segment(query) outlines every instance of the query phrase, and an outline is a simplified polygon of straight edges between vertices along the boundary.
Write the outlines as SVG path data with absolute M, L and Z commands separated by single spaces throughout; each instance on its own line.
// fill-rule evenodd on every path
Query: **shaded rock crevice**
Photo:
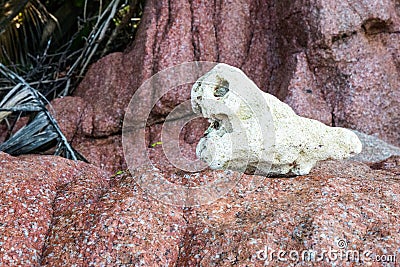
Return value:
M 187 216 L 187 210 L 184 209 L 184 212 L 182 218 L 184 219 L 185 223 L 185 229 L 179 244 L 176 262 L 175 261 L 174 266 L 191 266 L 193 263 L 194 258 L 190 255 L 196 255 L 195 247 L 194 243 L 196 243 L 195 238 L 196 240 L 196 230 L 195 226 L 191 225 L 190 224 L 187 217 L 186 218 L 185 213 Z M 200 257 L 197 261 L 197 265 L 198 264 L 200 263 L 202 259 Z M 202 248 L 205 249 L 205 247 Z
M 193 5 L 193 1 L 189 1 L 190 8 L 191 22 L 190 30 L 192 39 L 191 42 L 192 44 L 194 57 L 194 61 L 198 61 L 200 57 L 199 40 L 198 31 L 195 25 L 194 19 L 195 21 Z
M 46 233 L 45 236 L 42 248 L 40 254 L 38 258 L 38 265 L 41 266 L 44 262 L 45 256 L 45 252 L 49 244 L 49 239 L 54 226 L 56 222 L 56 203 L 58 198 L 62 193 L 65 190 L 67 183 L 57 187 L 54 198 L 53 199 L 51 203 L 51 209 L 52 213 L 51 217 L 51 221 L 48 228 Z
M 219 11 L 221 8 L 221 1 L 217 0 L 214 0 L 213 11 L 212 15 L 213 21 L 213 29 L 215 44 L 214 42 L 216 53 L 215 61 L 218 62 L 220 62 L 220 50 L 219 45 L 218 28 L 219 22 L 220 24 L 219 17 Z

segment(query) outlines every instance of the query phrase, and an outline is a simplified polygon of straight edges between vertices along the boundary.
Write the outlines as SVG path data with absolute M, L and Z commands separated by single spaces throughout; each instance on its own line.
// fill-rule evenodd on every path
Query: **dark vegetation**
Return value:
M 51 153 L 75 160 L 86 160 L 67 142 L 51 112 L 49 101 L 55 98 L 71 94 L 85 73 L 89 65 L 101 57 L 112 52 L 124 50 L 132 41 L 139 23 L 145 0 L 99 0 L 95 1 L 81 0 L 68 1 L 36 0 L 17 1 L 13 0 L 0 3 L 0 150 L 13 155 L 33 153 Z M 26 122 L 23 128 L 15 129 L 22 122 Z

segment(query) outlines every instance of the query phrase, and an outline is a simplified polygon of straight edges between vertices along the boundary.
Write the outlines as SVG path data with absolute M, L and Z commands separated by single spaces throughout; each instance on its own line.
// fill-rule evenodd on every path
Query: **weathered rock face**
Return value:
M 347 240 L 349 248 L 362 251 L 370 251 L 375 255 L 398 255 L 399 241 L 399 157 L 393 157 L 385 161 L 368 166 L 360 163 L 334 161 L 321 163 L 309 175 L 292 179 L 265 179 L 257 190 L 246 191 L 246 175 L 230 194 L 211 205 L 192 209 L 181 209 L 163 206 L 137 188 L 131 175 L 123 175 L 109 180 L 102 171 L 91 166 L 53 157 L 33 157 L 15 158 L 0 152 L 0 266 L 27 265 L 61 266 L 70 265 L 167 265 L 188 266 L 196 264 L 215 266 L 236 264 L 262 266 L 265 261 L 257 259 L 257 251 L 266 248 L 292 250 L 337 248 L 338 239 Z M 125 52 L 109 55 L 92 66 L 73 98 L 59 100 L 60 121 L 76 148 L 92 162 L 112 171 L 124 168 L 119 134 L 124 111 L 130 98 L 143 81 L 161 69 L 186 61 L 203 60 L 223 62 L 241 68 L 260 88 L 285 100 L 300 114 L 339 126 L 345 126 L 376 134 L 395 145 L 399 145 L 399 54 L 399 8 L 396 0 L 322 1 L 247 1 L 224 2 L 148 0 L 134 45 Z M 153 111 L 151 121 L 160 122 L 173 106 L 190 97 L 190 86 L 168 93 Z M 204 128 L 204 120 L 195 132 L 183 133 L 185 143 L 195 145 Z M 149 144 L 157 142 L 159 125 L 149 125 Z M 143 177 L 164 176 L 171 177 L 171 173 L 151 170 L 143 173 Z M 160 146 L 153 150 L 155 163 L 160 159 Z M 75 114 L 68 115 L 62 105 L 76 108 Z M 287 262 L 275 262 L 273 266 L 287 266 Z M 323 262 L 317 266 L 332 266 L 332 262 Z M 177 173 L 183 182 L 187 180 L 183 173 Z M 353 265 L 366 266 L 366 261 Z
M 400 145 L 400 111 L 400 75 L 399 7 L 396 0 L 343 2 L 331 1 L 274 1 L 264 2 L 249 0 L 237 2 L 206 3 L 196 0 L 188 2 L 184 1 L 150 0 L 146 4 L 140 28 L 133 46 L 123 53 L 117 53 L 107 56 L 92 66 L 75 94 L 88 103 L 94 111 L 91 138 L 102 138 L 119 133 L 124 112 L 130 98 L 143 81 L 162 69 L 187 61 L 200 60 L 223 62 L 242 69 L 262 90 L 271 93 L 289 104 L 300 115 L 319 120 L 325 124 L 356 129 L 379 137 L 395 145 Z M 190 97 L 190 85 L 170 91 L 154 108 L 150 121 L 160 123 L 174 106 Z M 96 164 L 109 165 L 109 161 L 94 156 Z M 148 101 L 153 96 L 150 91 L 142 101 Z M 99 154 L 93 144 L 91 154 Z M 110 141 L 110 151 L 118 151 L 118 147 L 113 149 Z M 195 139 L 203 134 L 200 129 Z M 150 144 L 158 140 L 149 140 Z
M 360 254 L 366 251 L 373 257 L 377 255 L 395 255 L 400 245 L 398 226 L 400 187 L 399 156 L 369 167 L 365 164 L 346 161 L 329 161 L 321 163 L 308 175 L 291 179 L 281 178 L 261 180 L 256 187 L 249 185 L 250 176 L 244 175 L 232 191 L 210 205 L 188 208 L 165 206 L 141 190 L 134 181 L 138 178 L 173 177 L 179 178 L 184 182 L 186 173 L 161 172 L 154 169 L 139 171 L 132 176 L 126 173 L 109 179 L 98 169 L 83 163 L 77 163 L 57 157 L 30 156 L 17 159 L 0 152 L 0 210 L 0 266 L 32 265 L 39 266 L 99 266 L 104 265 L 173 266 L 227 266 L 233 264 L 240 266 L 264 266 L 265 260 L 259 251 L 266 247 L 270 250 L 298 251 L 300 257 L 303 250 L 313 249 L 320 257 L 323 250 L 341 250 L 337 243 L 346 240 L 347 246 L 342 252 L 357 250 Z M 315 263 L 319 266 L 346 265 L 348 261 L 326 257 L 323 262 Z M 354 266 L 368 266 L 368 259 L 361 258 L 360 262 L 349 262 Z M 270 261 L 273 266 L 287 266 L 288 262 L 279 262 L 276 257 Z M 299 260 L 296 266 L 309 266 L 309 262 Z M 202 175 L 212 177 L 213 172 L 205 171 Z M 395 262 L 389 262 L 387 266 L 396 266 Z M 288 261 L 293 261 L 286 255 Z
M 41 262 L 48 235 L 57 219 L 56 214 L 61 211 L 88 205 L 96 201 L 97 197 L 108 187 L 109 181 L 108 175 L 97 168 L 84 163 L 80 163 L 53 156 L 30 156 L 15 158 L 0 151 L 0 266 L 38 266 Z M 66 192 L 70 192 L 67 197 L 62 195 Z
M 354 157 L 352 157 L 352 160 L 368 163 L 374 163 L 379 162 L 388 158 L 392 156 L 400 156 L 400 147 L 393 146 L 374 136 L 365 134 L 357 131 L 354 131 L 362 142 L 363 146 L 362 152 Z
M 114 132 L 109 132 L 109 135 L 99 136 L 97 125 L 110 125 L 112 124 L 97 123 L 95 122 L 99 112 L 94 112 L 94 103 L 88 101 L 80 97 L 65 97 L 60 99 L 56 99 L 51 102 L 52 108 L 55 112 L 54 116 L 68 140 L 89 162 L 112 174 L 119 170 L 126 169 L 126 166 L 122 149 L 120 130 L 116 127 Z M 110 100 L 109 105 L 112 105 L 113 100 Z M 114 122 L 111 118 L 108 122 Z
M 80 97 L 89 104 L 92 109 L 92 130 L 90 134 L 94 137 L 106 137 L 120 132 L 123 117 L 125 109 L 129 102 L 132 95 L 133 90 L 129 88 L 129 84 L 134 74 L 130 74 L 126 69 L 132 69 L 133 62 L 127 61 L 122 53 L 115 53 L 100 60 L 90 68 L 85 78 L 81 83 L 74 95 Z
M 280 22 L 279 33 L 277 40 L 283 65 L 289 75 L 289 91 L 287 85 L 282 83 L 280 88 L 271 88 L 272 92 L 277 89 L 281 92 L 287 92 L 286 101 L 302 114 L 327 121 L 330 109 L 331 121 L 337 126 L 342 126 L 356 129 L 369 134 L 375 134 L 392 144 L 399 145 L 400 141 L 399 123 L 400 113 L 400 70 L 399 66 L 400 42 L 400 34 L 399 6 L 397 1 L 346 1 L 339 3 L 335 1 L 308 1 L 304 2 L 295 1 L 290 4 L 283 2 L 276 7 L 280 18 L 289 18 Z M 305 78 L 298 82 L 298 73 L 302 74 Z M 313 110 L 321 110 L 324 114 L 314 114 Z M 319 100 L 312 103 L 312 95 Z M 292 84 L 297 84 L 296 89 Z
M 241 266 L 273 266 L 287 266 L 291 263 L 297 266 L 310 266 L 310 262 L 306 262 L 301 259 L 303 250 L 314 250 L 318 255 L 314 259 L 321 258 L 322 250 L 343 250 L 338 246 L 345 239 L 347 247 L 341 252 L 356 250 L 361 254 L 369 250 L 372 257 L 386 253 L 394 255 L 399 243 L 392 235 L 397 235 L 397 213 L 393 214 L 392 205 L 388 203 L 397 198 L 398 194 L 386 187 L 387 185 L 398 186 L 394 173 L 388 171 L 381 174 L 385 177 L 385 189 L 381 187 L 381 182 L 376 181 L 375 186 L 370 183 L 376 173 L 364 165 L 330 161 L 319 165 L 310 175 L 293 179 L 266 179 L 261 187 L 249 193 L 242 187 L 214 204 L 194 211 L 188 215 L 188 236 L 193 240 L 182 249 L 181 263 L 185 266 L 200 264 L 206 266 L 228 266 L 235 263 Z M 316 266 L 332 266 L 333 262 L 340 266 L 356 260 L 342 261 L 329 260 L 326 255 L 323 261 L 315 262 Z M 377 188 L 382 188 L 384 198 L 380 201 L 372 200 L 369 191 L 381 190 Z M 353 266 L 367 266 L 371 260 L 363 258 L 359 263 L 351 262 Z M 276 254 L 279 249 L 285 251 L 284 259 L 279 261 Z M 274 258 L 269 254 L 265 259 L 260 251 L 275 251 Z M 299 261 L 289 255 L 291 250 L 297 251 Z M 362 174 L 363 178 L 356 179 L 354 173 Z M 393 261 L 387 265 L 396 266 Z M 330 172 L 335 175 L 326 175 Z M 375 203 L 370 206 L 366 203 Z

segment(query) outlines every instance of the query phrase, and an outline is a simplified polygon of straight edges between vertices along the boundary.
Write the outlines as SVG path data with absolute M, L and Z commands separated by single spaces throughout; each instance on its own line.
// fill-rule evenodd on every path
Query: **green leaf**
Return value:
M 158 145 L 162 145 L 162 143 L 163 142 L 159 141 L 157 142 L 156 142 L 150 145 L 153 147 L 153 148 Z

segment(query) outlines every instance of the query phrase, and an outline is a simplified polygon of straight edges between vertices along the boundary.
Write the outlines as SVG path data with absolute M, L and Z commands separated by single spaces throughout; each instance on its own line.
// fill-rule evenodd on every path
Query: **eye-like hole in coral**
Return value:
M 212 125 L 212 127 L 216 129 L 217 131 L 219 129 L 220 125 L 219 121 L 214 121 Z
M 213 95 L 216 97 L 222 97 L 226 95 L 229 91 L 229 82 L 223 78 L 217 77 L 218 81 L 214 89 L 214 91 Z

